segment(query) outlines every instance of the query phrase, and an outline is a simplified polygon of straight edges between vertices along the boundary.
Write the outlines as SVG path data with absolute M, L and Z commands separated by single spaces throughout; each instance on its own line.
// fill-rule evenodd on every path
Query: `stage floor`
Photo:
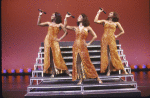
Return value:
M 9 75 L 10 76 L 6 75 L 8 76 L 2 76 L 2 97 L 5 98 L 24 98 L 24 96 L 27 92 L 27 87 L 30 83 L 30 79 L 31 75 L 17 75 L 19 76 L 13 75 L 15 76 Z M 132 71 L 132 73 L 134 76 L 135 81 L 136 81 L 138 86 L 138 90 L 142 91 L 141 92 L 141 97 L 145 97 L 150 96 L 150 71 L 141 71 L 135 72 L 137 71 Z

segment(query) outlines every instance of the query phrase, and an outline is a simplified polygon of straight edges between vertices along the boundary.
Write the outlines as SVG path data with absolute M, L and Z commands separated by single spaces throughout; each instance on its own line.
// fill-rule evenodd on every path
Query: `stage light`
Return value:
M 31 73 L 32 71 L 32 69 L 30 68 L 28 68 L 28 73 Z
M 141 64 L 137 67 L 140 69 L 145 69 L 147 67 L 143 64 Z
M 137 69 L 139 67 L 136 65 L 134 65 L 134 69 Z
M 12 68 L 11 73 L 15 73 L 15 70 L 13 69 Z
M 23 69 L 20 69 L 19 72 L 22 73 L 24 72 Z
M 25 70 L 24 68 L 24 73 L 31 73 L 32 71 L 32 69 L 30 68 L 26 68 Z
M 7 70 L 4 69 L 3 72 L 5 75 L 7 72 Z
M 143 65 L 142 68 L 145 69 L 146 67 L 146 65 Z

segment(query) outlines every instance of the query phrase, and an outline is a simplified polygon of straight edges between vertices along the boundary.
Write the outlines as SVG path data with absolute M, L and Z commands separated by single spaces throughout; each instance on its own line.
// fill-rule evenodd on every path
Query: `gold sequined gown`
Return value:
M 116 32 L 116 28 L 115 24 L 110 24 L 106 23 L 104 26 L 104 34 L 102 35 L 101 44 L 101 63 L 100 72 L 103 73 L 104 73 L 107 68 L 108 64 L 108 60 L 107 49 L 107 45 L 109 45 L 110 53 L 111 60 L 113 67 L 117 70 L 122 70 L 124 67 L 122 63 L 121 59 L 118 54 L 117 50 L 116 41 L 114 34 L 115 30 Z
M 56 70 L 57 68 L 59 72 L 61 72 L 65 70 L 69 70 L 68 69 L 62 57 L 61 52 L 59 45 L 59 43 L 53 39 L 57 38 L 57 36 L 59 32 L 59 27 L 54 27 L 50 26 L 48 29 L 48 32 L 45 38 L 44 43 L 44 68 L 43 72 L 46 73 L 52 73 L 53 70 L 54 72 L 54 67 L 52 70 L 52 67 L 50 63 L 50 59 L 53 60 L 53 63 Z M 50 57 L 50 55 L 52 55 L 51 58 Z M 50 49 L 52 51 L 50 52 Z M 51 53 L 52 53 L 53 54 L 49 54 Z
M 87 35 L 88 37 L 88 32 L 87 32 L 84 30 L 83 29 L 80 33 L 79 29 L 75 31 L 76 35 L 76 38 L 73 45 L 73 63 L 72 70 L 73 68 L 72 75 L 72 81 L 75 81 L 76 79 L 85 78 L 97 78 L 98 76 L 97 72 L 96 72 L 95 68 L 90 59 L 90 57 L 88 51 L 87 46 L 85 46 Z M 82 61 L 81 67 L 79 67 L 78 63 L 77 65 L 78 61 L 77 63 L 78 58 L 76 57 L 80 57 L 81 59 L 81 63 Z M 83 71 L 79 72 L 77 71 L 81 70 L 77 68 L 82 68 L 80 69 Z M 81 78 L 81 74 L 82 72 L 82 76 Z

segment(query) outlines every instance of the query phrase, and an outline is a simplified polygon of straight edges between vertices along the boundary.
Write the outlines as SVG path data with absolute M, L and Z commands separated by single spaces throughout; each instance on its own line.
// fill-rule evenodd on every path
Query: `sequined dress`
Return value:
M 60 72 L 62 72 L 64 70 L 68 70 L 68 69 L 62 57 L 61 52 L 59 45 L 59 43 L 53 39 L 57 38 L 57 36 L 59 32 L 59 27 L 54 27 L 50 26 L 48 29 L 48 32 L 45 38 L 44 43 L 44 68 L 43 72 L 46 73 L 53 73 L 51 72 L 55 70 L 53 69 L 57 70 L 56 69 Z M 52 64 L 53 63 L 49 64 L 51 63 L 49 62 L 53 62 L 54 66 L 51 66 Z M 52 61 L 51 61 L 49 60 L 52 60 Z
M 90 59 L 90 57 L 88 51 L 87 46 L 85 46 L 87 35 L 88 37 L 88 32 L 87 32 L 84 30 L 83 30 L 80 32 L 78 28 L 75 32 L 76 32 L 76 38 L 73 45 L 73 63 L 72 70 L 73 68 L 72 75 L 72 81 L 75 81 L 76 79 L 85 78 L 97 78 L 98 76 L 97 72 L 96 72 L 95 68 Z M 78 57 L 82 58 L 79 60 L 81 60 L 81 64 L 79 65 L 77 60 L 78 60 L 77 56 Z M 81 72 L 78 71 L 80 70 Z
M 115 24 L 111 24 L 105 23 L 104 28 L 104 34 L 102 35 L 101 44 L 101 61 L 100 72 L 103 73 L 104 73 L 107 68 L 108 64 L 108 60 L 107 49 L 107 45 L 109 45 L 110 53 L 111 60 L 113 67 L 117 70 L 122 70 L 124 67 L 122 63 L 121 59 L 118 54 L 117 50 L 116 41 L 114 34 L 115 30 L 116 32 L 116 28 Z

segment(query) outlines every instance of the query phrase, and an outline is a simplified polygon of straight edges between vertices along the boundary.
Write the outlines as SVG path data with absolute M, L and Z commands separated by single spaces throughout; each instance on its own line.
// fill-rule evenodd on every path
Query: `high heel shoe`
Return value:
M 123 70 L 125 74 L 129 74 L 128 73 L 125 69 Z
M 70 76 L 72 76 L 72 74 L 67 74 Z
M 82 80 L 80 80 L 77 85 L 80 85 L 82 82 Z
M 108 71 L 107 74 L 107 76 L 110 76 L 110 72 L 112 71 Z
M 97 81 L 100 83 L 104 83 L 98 78 Z
M 100 80 L 97 82 L 102 83 L 104 83 Z
M 72 75 L 67 69 L 66 74 L 68 74 L 69 76 L 73 76 Z
M 54 78 L 54 74 L 53 74 L 49 77 Z
M 110 72 L 108 72 L 106 76 L 110 76 Z
M 112 72 L 110 70 L 108 71 L 106 76 L 110 76 L 110 72 Z
M 125 74 L 127 74 L 129 73 L 125 71 Z

